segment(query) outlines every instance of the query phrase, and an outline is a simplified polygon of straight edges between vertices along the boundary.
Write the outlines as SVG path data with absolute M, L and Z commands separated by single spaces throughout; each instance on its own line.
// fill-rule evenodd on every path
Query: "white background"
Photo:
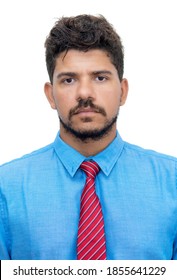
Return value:
M 177 17 L 176 0 L 111 0 L 107 1 L 99 0 L 70 0 L 66 1 L 56 0 L 39 1 L 35 0 L 26 1 L 22 0 L 1 0 L 0 5 L 0 164 L 39 148 L 53 141 L 59 128 L 57 114 L 49 106 L 43 92 L 43 85 L 48 79 L 45 63 L 44 46 L 45 39 L 57 19 L 62 16 L 70 16 L 84 13 L 95 14 L 102 14 L 112 23 L 122 39 L 125 50 L 125 76 L 129 81 L 129 95 L 126 105 L 121 108 L 118 124 L 118 128 L 123 139 L 129 142 L 164 153 L 177 156 L 177 107 Z

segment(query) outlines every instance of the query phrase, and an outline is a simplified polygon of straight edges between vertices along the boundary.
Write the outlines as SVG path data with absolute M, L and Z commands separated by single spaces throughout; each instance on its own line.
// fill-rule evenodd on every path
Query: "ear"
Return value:
M 129 88 L 127 79 L 123 78 L 125 79 L 122 79 L 121 84 L 121 92 L 122 90 L 120 101 L 120 106 L 124 105 L 126 101 L 128 94 L 128 90 Z
M 47 82 L 48 83 L 45 83 L 44 87 L 44 91 L 46 96 L 49 103 L 52 108 L 52 109 L 56 109 L 55 98 L 54 100 L 53 91 L 53 87 L 51 83 Z

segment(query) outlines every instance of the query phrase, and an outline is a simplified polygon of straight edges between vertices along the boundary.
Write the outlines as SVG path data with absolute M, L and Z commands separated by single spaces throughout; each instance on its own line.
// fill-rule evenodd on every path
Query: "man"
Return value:
M 177 160 L 172 157 L 149 151 L 123 141 L 116 129 L 116 124 L 120 106 L 124 105 L 128 91 L 128 82 L 123 76 L 123 49 L 120 37 L 104 17 L 100 16 L 81 15 L 79 16 L 59 19 L 54 26 L 45 42 L 46 52 L 46 62 L 50 80 L 45 85 L 45 94 L 52 108 L 57 110 L 60 123 L 60 130 L 53 143 L 39 150 L 1 166 L 0 173 L 0 259 L 63 259 L 98 259 L 102 260 L 119 259 L 167 259 L 177 259 Z

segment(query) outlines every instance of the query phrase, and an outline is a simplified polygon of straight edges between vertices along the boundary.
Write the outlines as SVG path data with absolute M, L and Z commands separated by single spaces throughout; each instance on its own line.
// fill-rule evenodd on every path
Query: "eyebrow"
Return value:
M 57 75 L 57 79 L 59 79 L 64 76 L 73 77 L 77 76 L 78 74 L 74 72 L 62 72 Z M 107 70 L 97 70 L 99 71 L 95 71 L 91 72 L 92 75 L 96 75 L 105 74 L 112 75 L 112 72 Z
M 64 76 L 75 77 L 77 74 L 74 72 L 62 72 L 57 75 L 57 79 L 58 79 Z
M 107 74 L 112 75 L 112 72 L 107 70 L 100 70 L 98 71 L 94 71 L 93 73 L 94 75 Z

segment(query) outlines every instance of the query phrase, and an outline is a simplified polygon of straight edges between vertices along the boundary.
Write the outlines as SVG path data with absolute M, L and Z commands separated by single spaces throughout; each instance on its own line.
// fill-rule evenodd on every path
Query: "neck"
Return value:
M 116 124 L 109 133 L 103 137 L 101 139 L 97 140 L 88 139 L 87 141 L 83 141 L 77 138 L 73 135 L 70 133 L 65 131 L 63 127 L 61 125 L 60 132 L 60 136 L 63 141 L 72 147 L 76 150 L 81 154 L 87 157 L 96 155 L 97 154 L 103 150 L 113 141 L 116 136 Z

